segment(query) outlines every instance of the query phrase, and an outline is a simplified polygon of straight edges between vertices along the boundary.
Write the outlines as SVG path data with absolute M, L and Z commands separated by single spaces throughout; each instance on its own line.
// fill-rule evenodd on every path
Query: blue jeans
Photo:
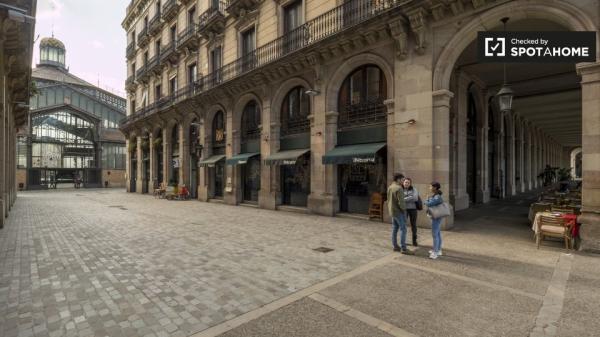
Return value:
M 400 229 L 401 235 L 401 243 L 400 245 L 401 249 L 406 249 L 406 237 L 407 231 L 406 220 L 406 216 L 403 214 L 400 215 L 392 218 L 393 220 L 393 224 L 392 241 L 393 247 L 398 247 L 397 238 L 397 234 L 399 229 Z
M 433 249 L 432 250 L 437 253 L 441 250 L 442 245 L 441 230 L 441 226 L 442 218 L 435 219 L 431 218 L 432 226 Z

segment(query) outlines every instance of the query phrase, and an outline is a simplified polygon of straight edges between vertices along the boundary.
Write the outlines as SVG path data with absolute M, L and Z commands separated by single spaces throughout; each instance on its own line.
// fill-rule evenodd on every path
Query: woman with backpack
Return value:
M 405 203 L 406 205 L 407 215 L 410 221 L 412 237 L 412 242 L 413 246 L 418 247 L 417 236 L 417 216 L 419 208 L 423 209 L 420 203 L 420 198 L 417 189 L 412 186 L 412 181 L 410 178 L 406 178 L 403 182 L 403 187 Z
M 428 217 L 430 217 L 432 230 L 433 244 L 433 248 L 429 252 L 429 259 L 436 259 L 442 255 L 441 221 L 444 217 L 449 216 L 449 207 L 444 201 L 442 197 L 441 185 L 437 182 L 431 182 L 430 189 L 431 194 L 424 203 L 428 207 L 427 212 Z

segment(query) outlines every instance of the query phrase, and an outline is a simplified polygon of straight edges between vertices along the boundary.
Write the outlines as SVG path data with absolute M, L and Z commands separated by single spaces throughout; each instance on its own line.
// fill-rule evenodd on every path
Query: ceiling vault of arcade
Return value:
M 580 146 L 582 129 L 580 77 L 576 74 L 575 64 L 561 63 L 542 64 L 534 63 L 507 63 L 507 81 L 515 92 L 513 107 L 515 113 L 537 126 L 558 142 L 565 146 Z M 476 45 L 475 40 L 465 50 L 457 62 L 456 69 L 477 78 L 485 84 L 489 93 L 493 94 L 499 90 L 503 82 L 502 64 L 492 63 L 478 63 Z M 509 23 L 509 30 L 531 31 L 536 30 L 565 30 L 563 27 L 551 22 L 537 19 L 531 19 L 524 21 Z

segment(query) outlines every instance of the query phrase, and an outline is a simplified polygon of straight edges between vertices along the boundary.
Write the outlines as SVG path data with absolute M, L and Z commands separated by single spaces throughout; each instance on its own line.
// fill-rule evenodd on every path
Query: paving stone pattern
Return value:
M 389 225 L 349 219 L 332 218 L 192 201 L 167 201 L 116 190 L 99 190 L 22 192 L 4 229 L 0 231 L 0 337 L 59 336 L 141 336 L 145 337 L 188 336 L 282 297 L 388 254 Z M 333 252 L 319 253 L 312 249 L 323 246 L 333 248 Z

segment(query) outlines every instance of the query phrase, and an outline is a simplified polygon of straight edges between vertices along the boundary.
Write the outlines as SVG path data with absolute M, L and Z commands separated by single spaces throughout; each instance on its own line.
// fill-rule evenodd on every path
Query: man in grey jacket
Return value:
M 394 176 L 394 180 L 387 190 L 387 199 L 389 215 L 392 217 L 393 230 L 392 237 L 393 250 L 402 252 L 404 254 L 413 254 L 406 247 L 406 234 L 407 230 L 406 225 L 406 208 L 404 195 L 402 185 L 402 180 L 404 179 L 404 175 L 397 173 Z M 401 233 L 401 239 L 400 246 L 398 246 L 397 239 L 398 229 Z

